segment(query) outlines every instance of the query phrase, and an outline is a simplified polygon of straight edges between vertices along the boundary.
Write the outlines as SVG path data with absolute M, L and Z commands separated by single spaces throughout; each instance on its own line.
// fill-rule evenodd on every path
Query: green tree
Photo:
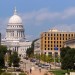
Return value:
M 5 65 L 4 54 L 2 53 L 0 53 L 0 68 L 3 68 Z
M 3 68 L 5 65 L 5 55 L 7 51 L 7 47 L 2 45 L 0 45 L 0 68 Z
M 61 68 L 64 69 L 68 69 L 66 70 L 70 69 L 74 69 L 75 67 L 74 62 L 75 64 L 75 49 L 74 48 L 66 47 L 64 48 L 62 48 L 61 51 Z
M 66 47 L 61 48 L 60 52 L 61 50 L 60 54 L 62 59 L 64 58 L 69 49 L 71 49 L 71 48 L 67 46 L 68 47 Z
M 13 55 L 12 53 L 9 59 L 9 66 L 11 66 L 12 62 L 14 67 L 19 67 L 20 58 L 18 57 L 18 53 L 17 52 L 13 52 Z
M 7 51 L 7 47 L 2 45 L 0 45 L 0 53 L 3 53 L 5 55 Z
M 29 58 L 32 54 L 34 57 L 34 42 L 38 40 L 39 39 L 35 39 L 32 43 L 30 48 L 27 49 L 26 53 Z

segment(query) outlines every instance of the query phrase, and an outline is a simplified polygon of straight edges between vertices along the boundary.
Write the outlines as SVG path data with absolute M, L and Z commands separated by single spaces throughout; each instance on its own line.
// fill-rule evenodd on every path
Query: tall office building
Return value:
M 60 55 L 60 47 L 61 49 L 64 45 L 64 42 L 69 39 L 71 39 L 75 37 L 75 32 L 62 32 L 55 29 L 52 29 L 47 32 L 42 32 L 41 35 L 41 39 L 40 37 L 41 41 L 41 50 L 43 54 L 44 52 L 47 56 L 49 54 L 50 55 L 54 55 L 52 54 L 59 55 Z

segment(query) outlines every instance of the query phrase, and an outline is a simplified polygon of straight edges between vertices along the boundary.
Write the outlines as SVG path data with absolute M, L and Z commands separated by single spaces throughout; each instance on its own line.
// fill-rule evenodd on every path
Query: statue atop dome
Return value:
M 16 6 L 14 10 L 14 15 L 18 14 L 17 13 Z

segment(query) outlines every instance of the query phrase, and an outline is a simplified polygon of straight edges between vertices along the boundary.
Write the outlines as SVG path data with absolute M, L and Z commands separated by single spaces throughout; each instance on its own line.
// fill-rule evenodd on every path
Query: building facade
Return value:
M 68 47 L 73 48 L 75 48 L 75 38 L 68 40 L 65 42 L 64 43 L 64 47 L 70 46 Z
M 41 43 L 40 39 L 37 39 L 34 43 L 34 54 L 41 54 L 41 49 L 40 46 L 41 48 Z
M 6 35 L 4 39 L 3 38 L 1 43 L 2 45 L 6 45 L 8 49 L 9 51 L 9 49 L 13 52 L 14 51 L 18 52 L 18 55 L 21 56 L 26 56 L 26 52 L 27 48 L 31 47 L 31 42 L 27 41 L 26 42 L 24 31 L 25 31 L 23 26 L 21 17 L 17 14 L 16 8 L 15 8 L 13 16 L 11 16 L 8 22 L 8 24 L 6 30 Z
M 50 55 L 57 54 L 55 55 L 60 55 L 60 47 L 61 49 L 64 45 L 64 42 L 68 40 L 69 39 L 71 39 L 75 37 L 75 32 L 62 32 L 55 29 L 52 29 L 47 32 L 42 32 L 41 35 L 40 40 L 41 38 L 41 49 L 42 53 L 46 54 L 47 56 L 48 54 Z

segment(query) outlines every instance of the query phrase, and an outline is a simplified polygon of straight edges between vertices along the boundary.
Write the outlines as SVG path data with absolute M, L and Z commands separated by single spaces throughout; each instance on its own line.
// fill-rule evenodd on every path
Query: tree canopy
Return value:
M 61 55 L 60 53 L 61 57 L 61 68 L 64 69 L 75 69 L 75 64 L 74 66 L 75 60 L 75 48 L 65 47 L 64 49 L 64 46 L 61 50 Z
M 18 57 L 18 53 L 17 52 L 13 52 L 13 55 L 12 53 L 9 59 L 9 66 L 13 65 L 12 64 L 12 62 L 14 67 L 19 67 L 20 58 Z
M 27 56 L 31 57 L 29 56 L 34 55 L 34 42 L 38 40 L 39 39 L 35 39 L 32 43 L 30 48 L 28 48 L 26 52 Z
M 5 65 L 5 55 L 7 51 L 7 47 L 2 45 L 0 45 L 0 68 L 3 68 Z

